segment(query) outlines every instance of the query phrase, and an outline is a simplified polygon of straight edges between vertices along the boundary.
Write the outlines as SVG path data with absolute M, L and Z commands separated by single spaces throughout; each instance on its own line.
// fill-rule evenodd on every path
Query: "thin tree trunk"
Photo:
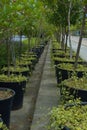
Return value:
M 40 44 L 40 40 L 42 33 L 42 23 L 43 25 L 42 20 L 41 18 L 39 25 L 38 23 L 39 26 L 38 27 L 37 37 L 35 43 L 36 41 L 36 45 L 38 45 L 39 42 Z
M 16 59 L 15 56 L 16 58 L 15 53 L 15 42 L 13 41 L 11 41 L 11 50 L 12 62 L 15 67 L 16 65 Z
M 68 36 L 68 32 L 66 32 L 66 36 L 65 47 L 65 54 L 67 50 L 67 46 Z
M 61 46 L 62 50 L 64 50 L 64 46 L 65 36 L 64 28 L 62 28 L 62 37 Z
M 82 41 L 83 34 L 84 32 L 85 22 L 86 12 L 84 10 L 83 18 L 81 31 L 79 41 L 77 49 L 75 61 L 74 68 L 77 68 L 79 55 L 80 50 Z
M 60 43 L 60 34 L 61 36 L 59 28 L 57 28 L 54 35 L 55 35 L 55 37 L 58 43 Z
M 7 49 L 7 59 L 8 71 L 8 76 L 10 76 L 10 43 L 8 38 L 6 39 Z
M 70 27 L 70 15 L 71 11 L 72 1 L 70 1 L 69 9 L 68 14 L 68 33 L 69 39 L 70 51 L 70 58 L 72 58 L 72 49 L 71 40 Z
M 19 62 L 20 60 L 22 48 L 22 32 L 20 32 L 20 37 L 19 50 Z
M 30 37 L 28 35 L 28 52 L 29 52 L 31 48 L 30 43 Z

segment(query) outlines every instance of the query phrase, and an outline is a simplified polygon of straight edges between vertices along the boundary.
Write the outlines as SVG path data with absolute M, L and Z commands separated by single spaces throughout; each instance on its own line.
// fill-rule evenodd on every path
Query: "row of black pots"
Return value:
M 20 64 L 19 62 L 19 66 L 23 67 L 27 67 L 25 66 L 29 67 L 30 72 L 32 72 L 34 69 L 37 62 L 38 62 L 41 55 L 44 49 L 45 45 L 40 45 L 38 46 L 37 46 L 31 49 L 33 50 L 29 51 L 34 54 L 36 58 L 35 59 L 31 59 L 30 62 L 31 63 L 25 64 Z
M 11 110 L 17 110 L 21 108 L 22 108 L 23 104 L 23 99 L 26 86 L 26 81 L 21 81 L 23 82 L 0 82 L 0 90 L 2 87 L 4 91 L 4 89 L 7 90 L 5 89 L 10 89 L 13 93 L 12 97 L 8 98 L 9 99 L 0 100 L 0 113 L 4 123 L 5 123 L 8 128 L 9 128 L 10 122 L 10 114 Z M 41 47 L 38 53 L 40 52 L 39 56 L 43 51 L 43 47 L 44 48 L 43 46 L 41 50 Z M 27 76 L 28 76 L 28 73 L 27 72 L 23 72 L 22 75 Z M 33 65 L 35 65 L 37 61 L 33 61 Z M 18 74 L 20 73 L 16 73 L 14 74 Z
M 39 60 L 40 57 L 43 52 L 44 48 L 46 44 L 41 44 L 37 46 L 33 48 L 32 47 L 31 53 L 32 53 L 37 57 L 35 59 L 31 59 L 31 63 L 26 65 L 21 64 L 23 65 L 19 65 L 24 67 L 28 66 L 30 71 L 32 72 L 34 69 L 36 64 Z
M 38 60 L 39 59 L 43 51 L 45 46 L 43 45 L 39 45 L 39 46 L 32 48 L 32 52 L 34 52 L 37 56 Z
M 87 102 L 87 90 L 81 89 L 80 88 L 78 89 L 75 88 L 75 86 L 70 86 L 72 87 L 67 86 L 62 82 L 65 80 L 69 81 L 67 80 L 70 79 L 72 76 L 74 71 L 72 70 L 67 69 L 69 68 L 65 69 L 64 69 L 60 67 L 56 68 L 56 73 L 57 83 L 60 84 L 60 94 L 63 95 L 63 90 L 68 92 L 69 95 L 68 96 L 69 99 L 72 94 L 74 99 L 79 98 L 81 98 L 81 101 L 85 102 L 86 100 Z M 80 70 L 79 71 L 75 71 L 76 73 L 76 75 L 78 78 L 82 78 L 84 74 L 84 71 Z M 61 84 L 62 83 L 64 84 Z
M 70 58 L 65 59 L 65 57 L 60 57 L 59 61 L 58 59 L 54 59 L 54 64 L 57 65 L 61 63 L 70 63 L 74 64 L 75 60 L 75 57 L 74 59 L 70 59 Z M 78 63 L 81 64 L 87 64 L 87 62 L 85 62 L 81 60 L 79 60 Z M 62 59 L 62 60 L 61 61 L 61 59 Z
M 22 81 L 22 82 L 0 82 L 0 87 L 6 87 L 6 88 L 9 88 L 14 90 L 16 94 L 15 93 L 14 100 L 13 100 L 13 106 L 12 106 L 12 110 L 16 110 L 22 108 L 23 105 L 23 95 L 24 95 L 25 89 L 26 88 L 26 81 Z M 29 73 L 28 71 L 21 72 L 22 75 L 27 77 Z M 18 76 L 19 72 L 14 72 L 14 74 L 17 74 Z M 11 72 L 10 72 L 11 73 Z M 12 72 L 13 73 L 13 72 Z
M 56 76 L 57 80 L 57 83 L 62 83 L 60 82 L 71 77 L 73 72 L 75 71 L 71 70 L 67 69 L 69 68 L 65 69 L 61 68 L 60 66 L 62 63 L 69 64 L 67 63 L 72 64 L 73 64 L 73 67 L 75 62 L 73 59 L 69 59 L 69 57 L 67 60 L 67 57 L 65 61 L 65 58 L 60 58 L 57 60 L 58 59 L 54 59 L 55 71 Z M 87 62 L 81 60 L 81 59 L 78 61 L 78 65 L 79 64 L 86 66 L 87 66 Z M 76 72 L 78 77 L 82 77 L 83 75 L 83 71 L 77 71 L 76 69 L 75 73 Z M 62 60 L 61 61 L 61 59 L 62 59 Z
M 54 61 L 54 65 L 55 65 L 55 74 L 56 74 L 56 78 L 57 78 L 57 83 L 61 83 L 61 81 L 62 81 L 68 78 L 72 75 L 73 70 L 72 70 L 68 72 L 68 70 L 65 70 L 65 69 L 64 70 L 59 67 L 58 67 L 59 64 L 66 63 L 66 64 L 69 63 L 74 65 L 74 62 L 75 62 L 75 54 L 72 59 L 70 59 L 69 55 L 66 57 L 64 55 L 58 55 L 58 57 L 56 57 L 54 56 L 53 61 Z M 86 62 L 84 62 L 79 58 L 79 61 L 78 61 L 79 64 L 86 64 Z M 58 49 L 56 50 L 57 53 L 58 51 L 65 52 L 63 50 Z M 78 74 L 77 74 L 79 77 L 81 77 L 79 71 Z M 55 52 L 55 51 L 54 51 Z M 55 53 L 56 54 L 56 53 Z M 82 74 L 81 75 L 82 75 Z
M 83 102 L 82 106 L 83 105 L 85 101 L 87 106 L 87 90 L 77 89 L 73 86 L 71 87 L 67 86 L 63 84 L 60 85 L 60 92 L 62 97 L 63 93 L 63 88 L 65 92 L 65 90 L 68 91 L 69 95 L 68 96 L 69 99 L 71 94 L 72 96 L 73 94 L 74 99 L 81 98 L 82 103 Z M 73 70 L 70 71 L 66 69 L 62 69 L 62 68 L 57 66 L 57 65 L 61 63 L 61 62 L 61 61 L 59 61 L 55 60 L 55 63 L 53 64 L 56 64 L 56 67 L 55 66 L 56 71 L 56 75 L 58 84 L 62 82 L 62 81 L 71 77 L 73 72 Z M 77 75 L 79 78 L 83 76 L 83 71 L 77 71 L 77 73 L 76 71 Z M 69 130 L 71 129 L 67 126 L 66 126 L 62 129 L 60 130 Z M 66 62 L 67 65 L 68 62 L 64 61 L 63 60 L 62 63 L 65 62 Z M 73 64 L 75 62 L 69 62 L 71 63 Z M 68 93 L 65 93 L 65 97 L 67 94 Z M 84 62 L 80 63 L 83 64 L 83 63 Z M 53 51 L 54 53 L 54 50 Z

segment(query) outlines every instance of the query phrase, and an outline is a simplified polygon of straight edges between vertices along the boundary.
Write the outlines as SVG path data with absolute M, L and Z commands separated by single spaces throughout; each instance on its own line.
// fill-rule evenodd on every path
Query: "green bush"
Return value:
M 67 107 L 63 105 L 59 105 L 58 107 L 54 107 L 51 111 L 50 114 L 50 122 L 48 128 L 48 130 L 61 130 L 66 126 L 71 130 L 87 130 L 87 105 L 81 105 L 81 104 L 78 99 L 75 103 L 74 101 L 71 107 L 71 103 L 73 102 L 70 102 Z

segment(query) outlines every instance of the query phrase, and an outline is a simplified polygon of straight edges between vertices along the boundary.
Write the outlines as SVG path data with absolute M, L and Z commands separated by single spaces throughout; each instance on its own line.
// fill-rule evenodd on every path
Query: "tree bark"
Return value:
M 11 41 L 11 50 L 12 62 L 15 67 L 16 65 L 16 61 L 15 48 L 15 42 L 11 40 L 10 43 Z M 12 40 L 12 37 L 11 38 Z
M 6 38 L 7 50 L 7 59 L 8 71 L 8 76 L 10 76 L 10 43 L 8 38 Z
M 68 35 L 68 31 L 66 31 L 66 36 L 65 47 L 65 54 L 67 51 L 67 47 Z
M 72 1 L 70 1 L 68 14 L 68 33 L 69 39 L 70 51 L 70 58 L 72 58 L 72 49 L 71 40 L 70 27 L 70 17 L 71 11 Z
M 28 36 L 28 52 L 29 52 L 31 48 L 30 43 L 30 36 Z
M 20 60 L 22 48 L 22 32 L 20 32 L 20 37 L 19 50 L 19 62 Z
M 64 50 L 64 46 L 65 36 L 65 30 L 66 29 L 62 28 L 62 37 L 61 46 L 62 50 Z

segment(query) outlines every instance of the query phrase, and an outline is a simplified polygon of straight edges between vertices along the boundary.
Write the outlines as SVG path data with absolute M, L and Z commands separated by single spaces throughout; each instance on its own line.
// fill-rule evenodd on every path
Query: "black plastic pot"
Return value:
M 23 104 L 23 99 L 26 86 L 26 81 L 21 81 L 23 82 L 0 82 L 0 87 L 4 87 L 12 89 L 15 91 L 15 95 L 13 100 L 12 109 L 12 110 L 16 110 L 22 108 Z
M 40 45 L 36 47 L 31 50 L 36 54 L 38 59 L 39 59 L 44 49 L 44 46 L 42 45 Z
M 66 125 L 62 130 L 70 130 Z
M 66 89 L 67 92 L 68 90 L 69 94 L 74 96 L 74 99 L 79 98 L 81 98 L 82 103 L 83 102 L 87 102 L 87 90 L 76 89 L 75 86 L 70 87 L 65 85 L 62 86 Z M 62 89 L 62 87 L 60 88 Z M 60 91 L 62 92 L 62 90 Z
M 4 125 L 5 123 L 8 128 L 10 124 L 10 114 L 12 107 L 13 100 L 15 95 L 15 93 L 12 89 L 6 88 L 0 88 L 0 91 L 8 91 L 9 90 L 12 94 L 13 95 L 8 98 L 2 99 L 0 101 L 0 110 L 1 118 L 2 118 Z
M 60 67 L 56 66 L 55 70 L 56 68 L 56 73 L 57 83 L 60 83 L 66 79 L 67 79 L 71 77 L 74 71 L 72 70 L 68 70 L 68 68 L 66 69 L 64 69 Z M 77 77 L 81 78 L 83 75 L 84 71 L 75 71 L 77 75 Z

